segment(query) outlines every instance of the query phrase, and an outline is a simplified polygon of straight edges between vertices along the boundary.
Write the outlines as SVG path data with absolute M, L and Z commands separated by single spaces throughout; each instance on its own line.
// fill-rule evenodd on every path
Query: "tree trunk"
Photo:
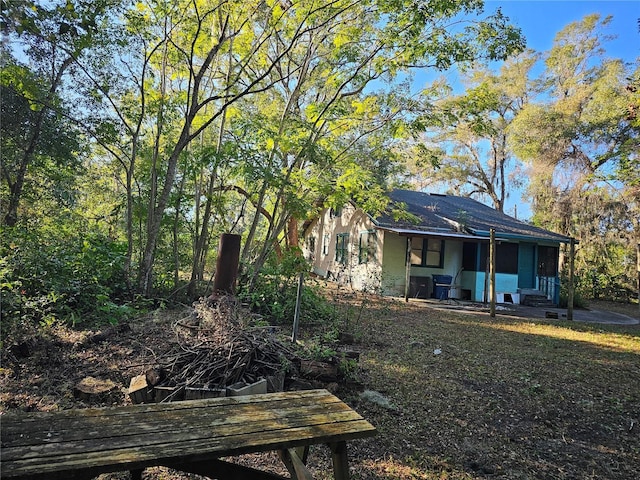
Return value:
M 12 183 L 7 176 L 7 181 L 10 187 L 10 193 L 7 212 L 3 220 L 5 225 L 12 227 L 16 225 L 18 218 L 18 210 L 23 190 L 27 172 L 39 140 L 45 115 L 49 111 L 52 98 L 61 82 L 63 74 L 66 70 L 73 62 L 73 58 L 69 57 L 61 64 L 60 69 L 56 72 L 49 90 L 36 119 L 31 139 L 22 157 L 15 180 Z

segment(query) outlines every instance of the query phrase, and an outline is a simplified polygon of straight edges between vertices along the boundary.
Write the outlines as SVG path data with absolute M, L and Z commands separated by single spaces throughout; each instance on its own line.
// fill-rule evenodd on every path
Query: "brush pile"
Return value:
M 197 388 L 212 390 L 221 390 L 231 385 L 242 383 L 251 384 L 259 380 L 280 376 L 283 381 L 285 372 L 289 372 L 299 363 L 299 359 L 292 345 L 288 345 L 277 338 L 275 327 L 251 326 L 252 313 L 240 305 L 234 296 L 222 296 L 212 300 L 203 300 L 196 304 L 192 316 L 174 323 L 173 330 L 177 340 L 177 346 L 171 351 L 157 359 L 158 365 L 146 373 L 147 386 L 162 387 L 172 387 L 174 391 Z

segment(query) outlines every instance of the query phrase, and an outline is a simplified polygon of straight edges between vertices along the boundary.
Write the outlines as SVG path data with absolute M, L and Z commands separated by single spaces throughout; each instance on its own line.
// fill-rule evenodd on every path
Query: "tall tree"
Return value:
M 2 91 L 2 101 L 0 105 L 0 145 L 2 192 L 1 208 L 6 226 L 15 226 L 21 213 L 33 212 L 31 206 L 39 203 L 41 211 L 46 211 L 47 199 L 57 206 L 68 206 L 73 198 L 75 177 L 82 172 L 81 144 L 79 132 L 64 115 L 66 111 L 59 97 L 41 87 L 47 83 L 26 67 L 11 60 L 5 62 L 0 75 L 0 87 Z
M 41 103 L 52 110 L 56 93 L 67 105 L 69 112 L 58 111 L 83 131 L 93 152 L 90 165 L 96 171 L 113 172 L 110 161 L 121 168 L 117 175 L 123 194 L 124 227 L 128 242 L 127 273 L 138 259 L 137 289 L 150 294 L 159 246 L 185 264 L 176 247 L 189 234 L 193 243 L 192 278 L 201 278 L 214 217 L 245 230 L 246 260 L 253 263 L 256 270 L 287 231 L 296 230 L 291 218 L 304 218 L 319 202 L 358 193 L 357 189 L 384 181 L 372 171 L 379 162 L 353 158 L 351 151 L 367 151 L 384 143 L 374 137 L 402 114 L 402 107 L 390 100 L 391 82 L 414 68 L 443 68 L 482 57 L 497 59 L 522 46 L 522 38 L 499 11 L 482 19 L 482 0 L 453 0 L 438 2 L 403 0 L 260 2 L 201 0 L 148 0 L 141 2 L 63 0 L 51 2 L 13 2 L 3 18 L 35 66 L 36 74 L 48 74 L 51 97 Z M 218 200 L 220 192 L 243 196 L 238 212 L 225 212 Z M 236 152 L 249 153 L 241 159 Z
M 534 210 L 540 215 L 545 215 L 544 204 L 536 205 L 538 195 L 549 197 L 541 192 L 536 194 L 536 187 L 554 186 L 561 192 L 574 189 L 581 190 L 585 184 L 607 180 L 616 180 L 624 184 L 626 179 L 617 175 L 620 166 L 636 164 L 640 137 L 629 116 L 629 106 L 637 101 L 637 94 L 626 89 L 628 77 L 631 73 L 622 61 L 604 58 L 603 42 L 610 38 L 602 32 L 612 17 L 601 19 L 599 15 L 589 15 L 581 21 L 568 25 L 556 37 L 553 48 L 545 55 L 546 69 L 542 81 L 545 86 L 546 100 L 528 104 L 513 123 L 510 132 L 515 151 L 522 158 L 534 164 L 536 176 L 541 178 L 533 183 Z
M 3 222 L 10 227 L 17 223 L 20 203 L 30 169 L 38 157 L 47 149 L 55 149 L 51 138 L 46 138 L 47 132 L 62 125 L 65 111 L 69 109 L 62 99 L 63 82 L 74 64 L 74 59 L 80 57 L 91 46 L 93 37 L 97 29 L 97 24 L 110 8 L 109 0 L 101 0 L 90 5 L 80 2 L 76 3 L 69 1 L 62 5 L 46 5 L 28 1 L 3 3 L 2 20 L 6 33 L 12 41 L 21 44 L 21 49 L 32 64 L 27 68 L 20 68 L 16 62 L 10 58 L 10 52 L 3 52 L 3 68 L 6 63 L 9 70 L 3 77 L 4 86 L 14 100 L 28 104 L 30 112 L 18 109 L 24 116 L 20 128 L 23 139 L 12 148 L 11 159 L 3 160 L 3 177 L 9 188 L 9 196 Z M 24 72 L 24 84 L 18 76 L 18 72 Z
M 536 55 L 530 51 L 507 60 L 496 74 L 489 67 L 479 65 L 466 75 L 467 90 L 463 94 L 451 97 L 451 88 L 441 82 L 426 91 L 427 114 L 417 122 L 426 125 L 427 133 L 415 148 L 414 165 L 420 170 L 427 169 L 426 184 L 445 184 L 456 194 L 489 199 L 497 210 L 503 211 L 507 197 L 512 189 L 520 187 L 519 167 L 507 141 L 508 127 L 527 103 L 533 91 L 530 72 L 536 61 Z M 430 96 L 435 92 L 444 98 L 432 103 Z
M 541 81 L 545 89 L 537 102 L 527 105 L 513 123 L 510 132 L 515 152 L 533 166 L 529 194 L 533 201 L 533 222 L 580 239 L 581 247 L 577 263 L 586 277 L 595 278 L 589 270 L 594 269 L 611 278 L 629 277 L 635 246 L 638 224 L 629 220 L 638 217 L 638 198 L 633 193 L 639 167 L 640 133 L 632 111 L 640 99 L 631 79 L 638 75 L 638 68 L 605 56 L 604 46 L 609 37 L 604 33 L 612 17 L 602 18 L 598 15 L 589 15 L 580 21 L 570 24 L 557 34 L 552 49 L 545 54 L 545 69 Z
M 367 164 L 362 159 L 354 160 L 349 154 L 365 137 L 378 131 L 404 111 L 390 101 L 386 92 L 367 92 L 366 87 L 381 79 L 394 80 L 400 71 L 406 72 L 415 66 L 445 68 L 456 62 L 470 61 L 480 56 L 478 46 L 491 37 L 483 37 L 490 29 L 500 40 L 490 48 L 488 56 L 503 55 L 495 46 L 500 42 L 507 52 L 521 47 L 520 38 L 515 31 L 507 27 L 500 13 L 484 22 L 470 22 L 466 28 L 454 33 L 452 17 L 461 12 L 478 12 L 479 3 L 472 2 L 454 2 L 438 6 L 423 4 L 416 11 L 406 2 L 362 2 L 357 5 L 351 4 L 316 31 L 312 37 L 302 38 L 299 48 L 292 48 L 277 67 L 278 71 L 291 71 L 291 66 L 301 66 L 275 85 L 269 104 L 280 105 L 281 116 L 274 120 L 273 136 L 269 137 L 270 154 L 267 162 L 284 175 L 265 176 L 258 197 L 258 205 L 263 204 L 272 183 L 275 188 L 270 199 L 272 212 L 260 253 L 253 270 L 259 269 L 271 246 L 279 239 L 286 225 L 292 231 L 296 222 L 290 223 L 292 216 L 307 215 L 319 198 L 329 202 L 354 196 L 365 186 L 369 186 L 370 200 L 374 190 L 370 180 L 376 176 L 361 167 Z M 315 194 L 311 194 L 304 172 L 318 172 L 314 167 L 336 174 L 330 181 Z M 248 257 L 260 216 L 256 213 L 245 244 L 244 259 Z M 315 182 L 327 176 L 320 175 L 313 177 Z M 379 22 L 384 17 L 388 22 Z

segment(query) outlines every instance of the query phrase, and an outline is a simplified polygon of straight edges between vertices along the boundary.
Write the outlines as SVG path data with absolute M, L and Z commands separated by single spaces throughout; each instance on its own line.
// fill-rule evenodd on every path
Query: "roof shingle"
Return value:
M 382 228 L 408 230 L 427 233 L 465 233 L 480 237 L 488 237 L 490 229 L 495 229 L 496 235 L 506 238 L 540 240 L 553 242 L 568 243 L 571 238 L 518 220 L 470 198 L 396 189 L 391 192 L 389 196 L 396 205 L 401 203 L 405 205 L 406 211 L 419 219 L 417 224 L 407 220 L 396 220 L 388 214 L 384 214 L 374 219 L 375 224 Z

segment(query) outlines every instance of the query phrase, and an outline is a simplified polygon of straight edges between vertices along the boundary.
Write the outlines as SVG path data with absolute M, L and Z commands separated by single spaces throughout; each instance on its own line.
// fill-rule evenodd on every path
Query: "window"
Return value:
M 359 263 L 362 264 L 375 260 L 376 244 L 376 233 L 373 231 L 369 231 L 360 233 L 359 244 Z
M 336 236 L 336 253 L 335 258 L 336 262 L 343 264 L 347 263 L 349 233 L 343 233 Z
M 498 244 L 496 248 L 496 272 L 500 273 L 517 274 L 518 272 L 518 255 L 519 251 L 517 243 L 503 243 Z
M 334 218 L 341 217 L 342 213 L 342 209 L 340 208 L 331 208 L 329 214 L 330 218 Z
M 329 234 L 325 234 L 323 237 L 322 254 L 326 256 L 329 252 L 329 244 L 330 238 Z
M 546 246 L 538 246 L 538 273 L 540 276 L 553 277 L 557 276 L 558 262 L 558 257 L 559 251 L 558 247 Z
M 411 263 L 416 266 L 442 268 L 444 261 L 444 240 L 431 238 L 412 238 L 411 247 Z
M 501 242 L 496 244 L 496 273 L 518 274 L 518 253 L 519 251 L 518 244 L 512 243 Z M 481 249 L 479 271 L 488 271 L 489 253 L 489 243 L 481 243 Z
M 316 241 L 315 237 L 309 237 L 308 240 L 308 260 L 312 263 L 315 257 Z

